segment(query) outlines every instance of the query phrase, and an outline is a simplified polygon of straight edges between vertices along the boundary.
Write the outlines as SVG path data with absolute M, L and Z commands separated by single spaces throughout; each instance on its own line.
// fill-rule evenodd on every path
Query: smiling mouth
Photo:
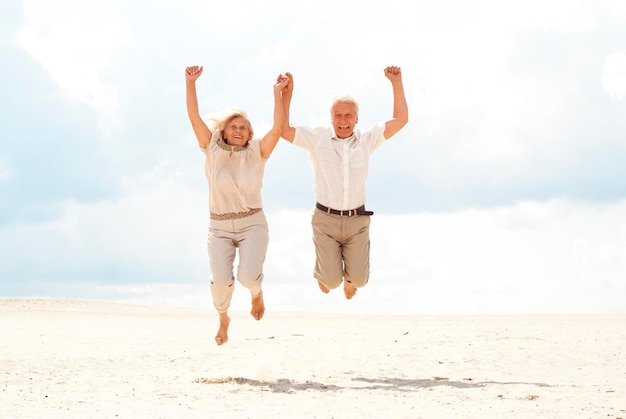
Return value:
M 349 126 L 345 126 L 339 125 L 338 128 L 344 130 L 349 129 Z

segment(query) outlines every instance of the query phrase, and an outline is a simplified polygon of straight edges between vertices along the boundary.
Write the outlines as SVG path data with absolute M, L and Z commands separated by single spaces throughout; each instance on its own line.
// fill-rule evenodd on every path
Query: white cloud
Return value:
M 496 217 L 497 222 L 503 227 L 510 230 L 529 229 L 534 230 L 568 216 L 568 212 L 574 209 L 572 205 L 561 201 L 553 201 L 547 204 L 545 203 L 523 201 L 511 207 L 499 208 L 495 210 Z
M 617 52 L 608 55 L 605 59 L 601 79 L 602 85 L 604 89 L 612 98 L 621 99 L 626 98 L 626 55 L 622 52 Z
M 115 87 L 107 83 L 103 77 L 103 72 L 112 66 L 115 52 L 128 43 L 131 35 L 117 4 L 109 1 L 93 1 L 85 2 L 70 0 L 54 2 L 27 0 L 23 2 L 24 20 L 17 38 L 18 45 L 25 50 L 49 72 L 51 78 L 73 99 L 87 104 L 98 113 L 104 126 L 111 124 L 115 119 L 118 103 L 118 93 Z
M 602 206 L 591 206 L 562 201 L 548 203 L 526 202 L 510 207 L 442 213 L 384 217 L 373 216 L 372 225 L 373 264 L 378 274 L 371 279 L 377 290 L 396 290 L 397 309 L 431 312 L 485 312 L 530 311 L 549 312 L 624 311 L 626 307 L 613 293 L 624 288 L 623 279 L 626 275 L 626 224 L 623 219 L 626 203 Z M 412 305 L 401 296 L 401 292 L 410 295 L 416 302 Z M 391 310 L 395 302 L 385 302 L 386 307 Z
M 207 268 L 201 262 L 206 254 L 202 243 L 206 238 L 206 196 L 202 192 L 191 189 L 172 168 L 165 165 L 134 179 L 123 182 L 118 199 L 109 201 L 105 200 L 90 204 L 70 201 L 59 204 L 61 216 L 55 220 L 41 224 L 19 225 L 0 232 L 5 240 L 12 245 L 3 252 L 0 272 L 7 276 L 22 275 L 28 278 L 48 277 L 59 281 L 102 280 L 143 282 L 150 277 L 184 282 L 197 279 L 197 274 Z M 38 262 L 37 266 L 30 262 L 34 254 Z
M 608 5 L 611 16 L 621 23 L 626 23 L 626 3 L 622 0 L 608 0 Z
M 496 2 L 488 2 L 490 8 L 494 7 L 501 7 L 506 10 L 506 16 L 513 21 L 523 22 L 530 25 L 537 26 L 544 30 L 563 33 L 570 32 L 586 32 L 592 30 L 596 27 L 596 15 L 597 7 L 589 7 L 595 4 L 584 0 L 531 0 L 523 2 L 508 3 Z M 496 3 L 501 3 L 497 6 Z

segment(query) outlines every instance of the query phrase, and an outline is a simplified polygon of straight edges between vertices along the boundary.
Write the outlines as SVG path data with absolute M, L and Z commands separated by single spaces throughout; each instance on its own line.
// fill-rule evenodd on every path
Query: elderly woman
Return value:
M 239 264 L 237 268 L 237 281 L 250 291 L 252 302 L 251 315 L 258 320 L 262 319 L 265 309 L 262 292 L 263 268 L 269 239 L 267 221 L 262 209 L 261 190 L 265 164 L 280 138 L 285 116 L 281 93 L 291 80 L 280 74 L 274 86 L 274 115 L 272 128 L 261 139 L 254 139 L 254 132 L 246 113 L 242 109 L 232 108 L 210 118 L 210 127 L 205 123 L 199 113 L 195 83 L 204 70 L 201 66 L 186 67 L 186 100 L 188 115 L 200 148 L 205 155 L 205 171 L 209 189 L 210 224 L 208 238 L 208 253 L 211 275 L 211 291 L 214 305 L 219 314 L 219 328 L 215 339 L 218 346 L 228 341 L 228 329 L 230 321 L 228 310 L 233 294 L 235 281 L 234 265 L 237 249 L 239 253 Z

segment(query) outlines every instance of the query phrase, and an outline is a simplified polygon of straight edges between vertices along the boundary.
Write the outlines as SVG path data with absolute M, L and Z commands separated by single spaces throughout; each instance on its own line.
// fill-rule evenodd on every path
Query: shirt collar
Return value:
M 349 142 L 354 140 L 358 140 L 358 136 L 356 131 L 353 131 L 353 134 L 349 137 L 343 139 L 339 139 L 336 135 L 334 135 L 330 138 L 333 140 L 345 142 Z

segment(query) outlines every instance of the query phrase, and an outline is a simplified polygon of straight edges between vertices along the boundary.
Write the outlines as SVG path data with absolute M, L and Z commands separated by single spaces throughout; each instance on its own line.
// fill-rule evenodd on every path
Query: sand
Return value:
M 215 310 L 164 308 L 89 301 L 40 299 L 0 299 L 0 418 L 462 418 L 626 418 L 626 315 L 404 316 L 377 316 L 333 314 L 272 312 L 270 306 L 261 322 L 255 320 L 247 313 L 233 313 L 228 342 L 218 348 L 213 339 L 218 326 Z

